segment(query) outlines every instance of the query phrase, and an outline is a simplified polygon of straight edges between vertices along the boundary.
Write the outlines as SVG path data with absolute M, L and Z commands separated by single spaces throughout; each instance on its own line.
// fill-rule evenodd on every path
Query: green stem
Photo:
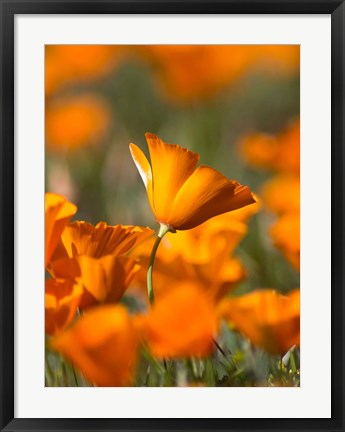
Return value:
M 221 353 L 226 359 L 227 357 L 224 351 L 221 347 L 216 340 L 216 339 L 213 338 L 213 341 L 216 347 Z
M 152 275 L 154 262 L 157 250 L 160 243 L 165 234 L 170 231 L 170 232 L 174 232 L 172 228 L 169 225 L 161 224 L 160 227 L 158 234 L 151 253 L 150 258 L 147 275 L 147 288 L 149 300 L 151 305 L 154 303 L 154 295 L 153 286 Z
M 75 368 L 73 363 L 70 365 L 72 366 L 72 370 L 76 386 L 77 387 L 79 387 L 79 385 L 76 372 Z

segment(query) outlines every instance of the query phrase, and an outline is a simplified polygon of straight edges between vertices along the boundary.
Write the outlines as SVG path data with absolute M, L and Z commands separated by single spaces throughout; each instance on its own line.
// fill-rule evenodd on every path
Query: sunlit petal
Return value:
M 259 290 L 245 295 L 224 300 L 220 306 L 220 315 L 228 321 L 237 329 L 249 338 L 254 344 L 259 346 L 274 354 L 284 354 L 294 345 L 299 345 L 300 331 L 300 294 L 299 290 L 295 290 L 286 296 L 280 294 L 273 290 Z
M 199 159 L 199 155 L 180 146 L 171 144 L 167 144 L 155 135 L 150 133 L 146 133 L 146 137 L 150 153 L 151 162 L 153 177 L 153 199 L 156 217 L 158 221 L 165 222 L 169 215 L 171 209 L 171 205 L 176 195 L 181 187 L 194 171 Z
M 196 357 L 202 357 L 210 355 L 213 349 L 213 338 L 217 330 L 217 323 L 215 314 L 211 305 L 204 293 L 198 288 L 192 284 L 181 284 L 181 285 L 158 299 L 149 314 L 147 319 L 146 336 L 149 346 L 153 354 L 159 358 L 166 357 L 176 358 L 193 356 Z
M 130 385 L 133 378 L 136 363 L 138 339 L 136 330 L 126 309 L 122 306 L 104 306 L 95 308 L 80 318 L 72 328 L 56 336 L 51 343 L 52 347 L 61 353 L 79 367 L 86 378 L 98 386 L 123 386 Z
M 134 162 L 136 166 L 146 188 L 149 201 L 151 208 L 154 213 L 155 210 L 153 200 L 153 179 L 151 167 L 145 155 L 138 146 L 134 144 L 130 144 L 130 151 Z
M 217 171 L 210 167 L 206 166 L 200 166 L 190 177 L 181 188 L 178 193 L 171 208 L 171 213 L 166 222 L 172 226 L 181 230 L 190 229 L 204 222 L 208 219 L 219 214 L 231 211 L 256 202 L 249 188 L 241 185 L 233 180 L 229 180 Z
M 75 316 L 78 308 L 83 291 L 82 286 L 72 279 L 67 280 L 57 279 L 47 279 L 45 285 L 45 330 L 48 335 L 56 334 L 67 327 L 71 323 Z
M 69 222 L 71 218 L 77 211 L 77 207 L 66 199 L 63 196 L 51 193 L 46 193 L 45 198 L 45 264 L 47 265 L 60 239 L 60 237 L 65 227 Z
M 96 226 L 83 221 L 76 221 L 66 227 L 61 237 L 61 244 L 54 255 L 54 259 L 58 259 L 67 256 L 71 257 L 79 255 L 85 255 L 97 258 L 106 255 L 121 255 L 130 251 L 133 247 L 153 234 L 153 230 L 144 227 L 120 225 L 110 226 L 103 222 L 98 223 Z
M 130 284 L 140 267 L 135 260 L 129 257 L 108 255 L 99 258 L 95 258 L 86 255 L 82 255 L 72 258 L 62 258 L 52 262 L 50 270 L 54 277 L 78 280 L 84 289 L 79 306 L 84 309 L 98 303 L 113 303 L 119 301 Z

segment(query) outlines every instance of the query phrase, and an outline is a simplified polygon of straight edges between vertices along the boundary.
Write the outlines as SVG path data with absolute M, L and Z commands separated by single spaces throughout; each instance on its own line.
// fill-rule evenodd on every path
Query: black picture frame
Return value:
M 120 430 L 143 431 L 155 430 L 204 431 L 208 430 L 251 431 L 273 430 L 278 431 L 345 431 L 344 420 L 345 405 L 344 396 L 345 380 L 344 345 L 344 317 L 345 313 L 344 294 L 344 173 L 345 169 L 344 154 L 345 48 L 345 1 L 329 0 L 227 0 L 206 1 L 180 0 L 166 1 L 150 0 L 132 1 L 100 0 L 80 1 L 22 0 L 18 1 L 0 0 L 1 92 L 1 144 L 0 219 L 1 223 L 0 262 L 1 287 L 0 296 L 1 315 L 0 404 L 0 425 L 2 431 L 73 431 Z M 332 234 L 332 286 L 331 313 L 332 335 L 331 366 L 331 419 L 175 419 L 34 419 L 14 418 L 14 286 L 15 282 L 14 241 L 15 236 L 14 227 L 15 210 L 14 203 L 14 152 L 14 18 L 16 14 L 116 14 L 240 14 L 331 14 L 331 26 L 332 132 L 331 136 L 332 186 L 331 230 Z

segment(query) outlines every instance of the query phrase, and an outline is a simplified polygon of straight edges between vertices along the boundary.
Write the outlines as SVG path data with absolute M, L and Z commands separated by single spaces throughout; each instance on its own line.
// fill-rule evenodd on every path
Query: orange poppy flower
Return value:
M 211 301 L 217 301 L 232 289 L 245 276 L 245 272 L 240 262 L 232 256 L 235 248 L 247 232 L 247 226 L 238 220 L 240 214 L 234 218 L 231 212 L 213 218 L 195 228 L 185 231 L 180 231 L 174 234 L 167 234 L 162 240 L 155 259 L 154 282 L 156 296 L 159 296 L 168 290 L 172 290 L 183 282 L 187 280 L 194 284 L 198 284 L 204 291 Z M 133 283 L 133 289 L 139 287 L 146 290 L 146 273 L 154 239 L 149 239 L 136 248 L 133 254 L 141 264 L 141 268 L 135 276 Z
M 73 320 L 77 311 L 83 291 L 82 287 L 73 280 L 49 279 L 45 283 L 45 325 L 46 333 L 50 335 L 57 334 L 67 327 Z
M 84 221 L 77 221 L 67 226 L 63 232 L 59 243 L 52 258 L 48 269 L 54 277 L 77 280 L 85 289 L 80 302 L 80 307 L 84 309 L 96 303 L 118 302 L 127 289 L 140 266 L 134 259 L 124 256 L 137 244 L 151 235 L 153 231 L 148 228 L 121 225 L 109 226 L 103 221 L 94 226 Z
M 256 55 L 255 48 L 250 46 L 228 46 L 220 45 L 216 46 L 206 45 L 153 45 L 141 47 L 141 53 L 146 56 L 154 67 L 161 84 L 164 92 L 168 94 L 173 100 L 187 101 L 199 98 L 209 97 L 227 84 L 231 83 L 243 74 L 253 62 Z
M 45 196 L 45 265 L 47 265 L 59 241 L 61 234 L 73 215 L 77 212 L 77 207 L 62 196 L 52 193 L 46 193 Z
M 202 264 L 212 261 L 210 260 L 221 251 L 224 258 L 228 257 L 234 250 L 247 232 L 247 225 L 238 219 L 241 216 L 233 216 L 234 211 L 213 217 L 202 224 L 192 229 L 179 232 L 166 238 L 166 248 L 170 250 L 170 254 L 181 255 L 184 260 L 191 263 Z M 248 206 L 253 215 L 257 210 L 256 206 Z M 249 218 L 249 213 L 245 218 Z M 238 212 L 241 212 L 241 208 Z
M 230 322 L 235 328 L 246 336 L 256 345 L 263 348 L 269 352 L 275 354 L 285 354 L 294 344 L 299 346 L 300 340 L 300 290 L 294 290 L 286 296 L 280 294 L 272 290 L 259 290 L 242 296 L 226 299 L 220 304 L 219 308 L 220 316 Z
M 57 247 L 53 257 L 54 260 L 64 257 L 73 257 L 81 255 L 86 255 L 95 258 L 99 258 L 106 255 L 115 255 L 117 256 L 126 254 L 141 242 L 153 235 L 154 231 L 147 227 L 120 225 L 110 226 L 104 222 L 100 222 L 94 226 L 88 222 L 82 221 L 75 221 L 67 226 L 61 235 L 61 239 Z
M 266 72 L 282 73 L 292 73 L 299 70 L 299 46 L 278 45 L 274 46 L 236 45 L 151 45 L 147 46 L 136 47 L 138 52 L 152 65 L 159 79 L 159 83 L 164 93 L 168 95 L 170 99 L 185 102 L 197 99 L 210 97 L 226 86 L 232 84 L 252 69 L 259 67 Z
M 106 255 L 99 258 L 95 258 L 85 255 L 81 255 L 73 258 L 62 258 L 51 263 L 50 272 L 57 278 L 63 278 L 77 281 L 83 288 L 83 293 L 80 300 L 79 307 L 84 309 L 98 303 L 114 303 L 119 301 L 129 286 L 140 267 L 133 259 L 123 256 Z
M 163 240 L 155 261 L 154 278 L 155 294 L 157 298 L 162 296 L 168 291 L 173 290 L 182 283 L 188 281 L 203 290 L 210 302 L 216 302 L 234 288 L 238 282 L 244 279 L 245 275 L 245 271 L 240 261 L 234 258 L 229 258 L 224 261 L 224 250 L 216 255 L 208 262 L 197 264 L 184 261 L 181 256 L 176 256 L 172 261 L 168 261 L 165 255 L 170 254 Z M 149 249 L 146 255 L 142 255 L 137 258 L 141 268 L 135 276 L 130 290 L 138 295 L 147 289 L 147 283 L 146 274 L 149 261 Z M 137 288 L 141 290 L 137 294 Z M 218 259 L 221 261 L 219 264 Z
M 264 185 L 262 191 L 262 195 L 263 201 L 267 208 L 279 215 L 279 218 L 270 229 L 270 233 L 276 246 L 281 249 L 284 254 L 293 266 L 299 270 L 300 244 L 300 166 L 300 124 L 298 119 L 289 125 L 286 129 L 276 136 L 267 136 L 262 134 L 258 134 L 247 138 L 243 143 L 243 152 L 248 161 L 254 165 L 267 169 L 273 169 L 279 173 Z
M 52 149 L 59 150 L 68 148 L 74 150 L 86 145 L 98 143 L 103 139 L 110 126 L 110 120 L 111 118 L 110 109 L 104 100 L 92 95 L 85 95 L 60 98 L 47 104 L 45 121 L 46 145 Z
M 64 85 L 70 82 L 84 82 L 100 78 L 109 72 L 118 65 L 122 57 L 123 47 L 107 45 L 46 45 L 45 50 L 45 81 L 46 95 L 50 95 Z
M 282 216 L 271 226 L 270 231 L 274 244 L 281 250 L 291 264 L 299 271 L 300 265 L 300 213 L 289 213 Z
M 130 144 L 131 154 L 143 181 L 146 187 L 147 193 L 151 208 L 158 222 L 169 227 L 173 230 L 185 230 L 193 228 L 214 216 L 254 203 L 255 200 L 248 187 L 241 185 L 233 180 L 229 180 L 211 167 L 202 165 L 195 169 L 199 159 L 199 155 L 177 145 L 167 144 L 153 134 L 147 132 L 146 136 L 151 158 L 151 166 L 142 151 L 134 144 Z
M 299 119 L 293 122 L 279 134 L 275 136 L 263 134 L 253 134 L 244 138 L 241 144 L 241 150 L 246 160 L 251 164 L 258 167 L 266 169 L 272 169 L 279 172 L 292 173 L 299 176 L 300 168 L 300 126 Z
M 163 296 L 157 299 L 144 322 L 142 331 L 152 353 L 155 357 L 162 358 L 203 357 L 210 355 L 213 349 L 213 338 L 217 331 L 217 318 L 212 306 L 203 292 L 197 287 L 189 283 L 182 284 L 177 288 L 168 292 Z
M 293 175 L 279 175 L 266 182 L 262 189 L 262 198 L 267 208 L 271 211 L 278 214 L 284 214 L 290 212 L 299 212 L 300 208 L 300 181 L 299 176 Z
M 125 386 L 130 385 L 134 376 L 137 355 L 138 337 L 135 327 L 126 309 L 119 305 L 109 305 L 95 308 L 77 320 L 74 326 L 53 338 L 51 342 L 52 348 L 61 353 L 80 369 L 86 378 L 98 386 Z

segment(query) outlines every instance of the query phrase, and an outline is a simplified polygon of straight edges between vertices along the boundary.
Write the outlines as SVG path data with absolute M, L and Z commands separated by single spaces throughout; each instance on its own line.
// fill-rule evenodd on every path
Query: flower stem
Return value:
M 213 341 L 216 347 L 221 353 L 225 358 L 227 358 L 225 353 L 224 351 L 218 343 L 216 339 L 213 339 Z
M 151 305 L 154 303 L 154 295 L 152 277 L 153 267 L 156 254 L 159 245 L 162 239 L 166 233 L 170 231 L 173 232 L 172 228 L 169 225 L 161 224 L 160 227 L 158 234 L 151 253 L 150 258 L 147 275 L 147 288 L 149 300 Z
M 79 387 L 79 385 L 76 372 L 73 362 L 71 365 L 74 378 L 76 386 L 77 387 Z

